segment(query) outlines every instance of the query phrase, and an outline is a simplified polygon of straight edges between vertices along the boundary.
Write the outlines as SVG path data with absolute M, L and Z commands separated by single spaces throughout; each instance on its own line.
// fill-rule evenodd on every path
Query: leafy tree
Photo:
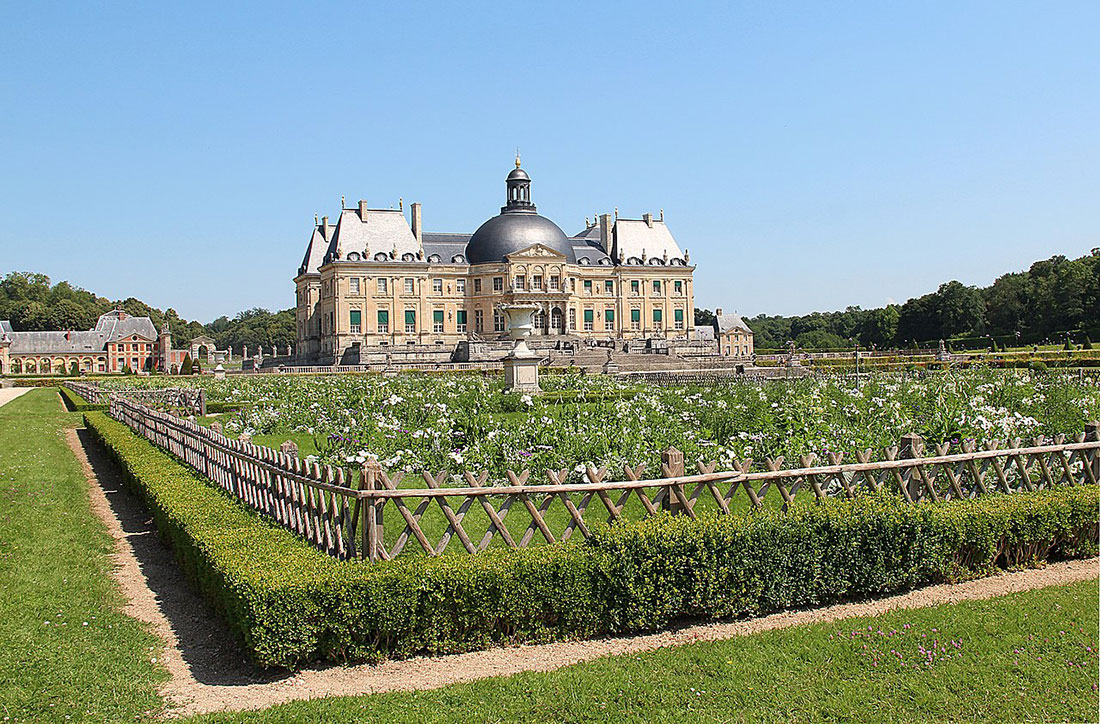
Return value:
M 87 308 L 70 298 L 63 298 L 48 309 L 46 314 L 47 328 L 55 330 L 85 330 L 93 328 L 95 320 Z
M 867 346 L 886 347 L 892 344 L 897 336 L 900 313 L 898 305 L 890 305 L 884 308 L 869 310 L 864 316 L 859 332 L 859 338 L 862 345 Z
M 944 338 L 959 335 L 979 334 L 985 327 L 985 307 L 978 288 L 964 285 L 957 281 L 952 281 L 940 286 L 936 293 L 937 314 L 940 327 L 940 335 Z
M 694 326 L 706 326 L 708 325 L 717 328 L 717 322 L 716 315 L 708 309 L 694 308 Z
M 820 329 L 816 329 L 799 334 L 794 341 L 799 348 L 810 349 L 833 349 L 844 348 L 850 346 L 846 340 L 835 334 Z

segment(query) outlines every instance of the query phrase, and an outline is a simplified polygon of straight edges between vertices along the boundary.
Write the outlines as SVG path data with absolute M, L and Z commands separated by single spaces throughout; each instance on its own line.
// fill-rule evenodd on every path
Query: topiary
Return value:
M 1088 350 L 1093 350 L 1093 345 L 1090 338 L 1086 334 L 1085 340 L 1083 344 L 1083 349 Z
M 191 375 L 193 372 L 193 362 L 188 352 L 184 358 L 179 370 L 179 375 Z

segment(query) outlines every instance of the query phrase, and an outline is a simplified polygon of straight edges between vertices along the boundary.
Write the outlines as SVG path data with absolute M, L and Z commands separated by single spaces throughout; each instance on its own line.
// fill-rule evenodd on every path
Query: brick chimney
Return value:
M 366 222 L 368 213 L 367 204 L 367 200 L 361 200 L 358 202 L 359 216 L 362 222 Z
M 323 237 L 327 240 L 329 237 L 329 219 L 327 215 L 322 217 L 322 229 Z
M 418 246 L 422 246 L 422 216 L 421 205 L 418 201 L 411 204 L 411 230 Z
M 650 213 L 643 214 L 643 219 L 649 228 L 653 228 L 653 215 Z

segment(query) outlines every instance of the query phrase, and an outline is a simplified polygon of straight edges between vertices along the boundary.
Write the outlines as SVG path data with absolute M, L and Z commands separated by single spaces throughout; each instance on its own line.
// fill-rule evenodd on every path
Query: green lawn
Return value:
M 65 443 L 63 427 L 80 425 L 81 415 L 64 412 L 56 389 L 34 390 L 0 408 L 0 720 L 56 722 L 133 720 L 149 710 L 162 709 L 155 687 L 166 675 L 153 661 L 162 644 L 139 623 L 121 613 L 123 600 L 109 575 L 112 541 L 90 510 L 83 471 Z
M 453 721 L 944 721 L 1095 721 L 1097 712 L 1098 588 L 1094 581 L 995 599 L 782 630 L 723 642 L 698 644 L 633 656 L 607 658 L 543 674 L 526 674 L 427 691 L 298 702 L 258 712 L 211 715 L 190 722 Z M 83 472 L 64 442 L 63 427 L 79 425 L 80 415 L 63 412 L 55 390 L 35 390 L 0 409 L 0 721 L 129 721 L 154 719 L 165 708 L 155 690 L 166 674 L 156 661 L 161 644 L 142 624 L 121 614 L 123 602 L 110 577 L 111 540 L 89 511 Z M 920 648 L 935 651 L 930 661 Z
M 297 702 L 262 711 L 198 717 L 188 722 L 277 723 L 294 722 L 563 722 L 664 721 L 684 722 L 793 721 L 1097 721 L 1098 584 L 1093 581 L 992 599 L 786 629 L 721 642 L 696 644 L 638 655 L 606 658 L 546 673 L 530 673 L 425 691 Z

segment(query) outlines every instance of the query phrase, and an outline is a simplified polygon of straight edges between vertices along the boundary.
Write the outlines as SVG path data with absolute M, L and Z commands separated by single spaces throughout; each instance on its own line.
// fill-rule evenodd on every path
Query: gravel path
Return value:
M 14 388 L 0 388 L 0 406 L 2 406 L 9 402 L 30 391 L 35 388 L 27 387 L 22 387 Z
M 1096 578 L 1100 573 L 1100 559 L 1055 563 L 1044 568 L 1005 573 L 956 585 L 936 585 L 881 599 L 806 610 L 783 612 L 754 619 L 690 626 L 644 635 L 534 645 L 348 667 L 332 666 L 308 669 L 293 673 L 270 673 L 251 666 L 231 635 L 182 576 L 171 551 L 160 542 L 142 505 L 120 488 L 119 470 L 83 430 L 67 430 L 68 442 L 88 474 L 92 510 L 105 523 L 116 542 L 115 575 L 128 602 L 125 613 L 149 624 L 166 643 L 161 659 L 171 675 L 162 692 L 175 716 L 227 710 L 258 709 L 289 701 L 319 697 L 427 689 L 494 676 L 505 676 L 525 671 L 546 671 L 605 656 L 628 654 L 703 641 L 721 640 L 779 628 L 978 599 Z

